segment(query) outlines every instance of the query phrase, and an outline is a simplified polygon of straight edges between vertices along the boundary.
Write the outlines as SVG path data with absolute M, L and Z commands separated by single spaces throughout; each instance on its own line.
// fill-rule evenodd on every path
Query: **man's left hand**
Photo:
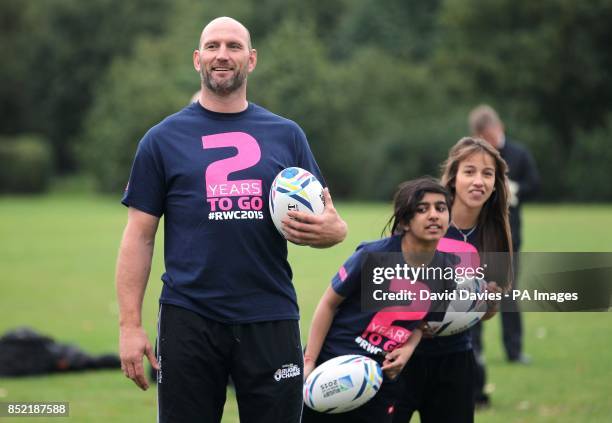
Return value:
M 282 229 L 287 240 L 299 245 L 307 245 L 317 248 L 324 248 L 332 246 L 342 241 L 346 237 L 347 231 L 347 224 L 339 215 L 334 207 L 328 188 L 324 188 L 324 197 L 325 207 L 322 215 L 315 215 L 303 212 L 289 211 L 287 215 L 282 221 Z

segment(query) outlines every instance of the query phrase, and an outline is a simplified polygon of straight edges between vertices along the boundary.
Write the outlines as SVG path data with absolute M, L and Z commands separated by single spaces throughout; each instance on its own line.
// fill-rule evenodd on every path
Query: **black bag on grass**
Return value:
M 20 376 L 37 375 L 60 372 L 79 371 L 89 369 L 120 368 L 120 361 L 118 356 L 112 354 L 97 356 L 92 356 L 82 351 L 77 347 L 73 345 L 56 343 L 52 338 L 40 334 L 29 328 L 18 328 L 5 333 L 0 339 L 0 377 L 5 376 L 15 377 Z

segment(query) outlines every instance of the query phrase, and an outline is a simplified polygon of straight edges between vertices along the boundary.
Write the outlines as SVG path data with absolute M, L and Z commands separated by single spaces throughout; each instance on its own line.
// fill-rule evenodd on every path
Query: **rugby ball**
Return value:
M 350 411 L 361 406 L 374 397 L 380 388 L 383 378 L 381 367 L 377 362 L 367 357 L 359 355 L 343 355 L 327 361 L 314 369 L 305 382 L 303 389 L 304 404 L 318 412 L 335 414 Z
M 282 219 L 286 216 L 289 211 L 299 211 L 318 215 L 323 213 L 324 207 L 323 192 L 323 188 L 320 182 L 310 172 L 298 167 L 291 167 L 283 170 L 276 176 L 272 184 L 269 197 L 269 208 L 272 219 L 277 230 L 284 236 L 281 224 Z
M 487 284 L 485 280 L 477 278 L 467 278 L 464 282 L 456 284 L 454 293 L 455 297 L 450 302 L 443 316 L 443 319 L 439 321 L 427 321 L 428 325 L 433 332 L 435 336 L 450 336 L 464 331 L 469 329 L 481 320 L 487 309 L 485 296 Z

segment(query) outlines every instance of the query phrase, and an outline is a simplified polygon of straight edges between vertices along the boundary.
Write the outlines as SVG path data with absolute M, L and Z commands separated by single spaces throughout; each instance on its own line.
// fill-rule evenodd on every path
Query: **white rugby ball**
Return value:
M 485 280 L 477 278 L 470 278 L 459 284 L 458 282 L 455 290 L 457 298 L 451 301 L 441 321 L 428 321 L 427 323 L 436 336 L 450 336 L 464 331 L 469 329 L 481 320 L 487 309 L 486 299 L 481 297 L 486 291 L 487 284 Z
M 383 378 L 381 367 L 377 362 L 367 357 L 359 355 L 343 355 L 327 361 L 314 369 L 305 382 L 303 389 L 304 403 L 312 409 L 319 412 L 336 414 L 346 412 L 357 408 L 373 398 L 380 388 Z
M 278 231 L 283 235 L 281 223 L 282 219 L 286 216 L 289 211 L 299 211 L 318 215 L 323 213 L 324 207 L 323 192 L 323 188 L 320 182 L 310 172 L 298 167 L 291 167 L 283 170 L 276 176 L 272 184 L 269 197 L 269 208 L 272 219 Z

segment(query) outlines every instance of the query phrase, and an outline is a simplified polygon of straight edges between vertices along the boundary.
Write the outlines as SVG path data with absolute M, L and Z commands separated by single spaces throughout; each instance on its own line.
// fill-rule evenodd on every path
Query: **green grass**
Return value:
M 24 197 L 0 198 L 0 266 L 2 273 L 0 288 L 0 333 L 19 325 L 31 326 L 64 342 L 73 342 L 93 354 L 117 350 L 117 307 L 114 289 L 114 263 L 127 211 L 114 199 L 66 193 L 36 198 Z M 503 359 L 497 319 L 487 324 L 485 334 L 490 386 L 493 390 L 493 408 L 477 414 L 477 422 L 544 422 L 609 421 L 612 414 L 612 364 L 609 358 L 611 344 L 610 335 L 611 313 L 582 313 L 578 314 L 528 313 L 525 317 L 525 348 L 535 359 L 531 367 L 509 366 Z M 142 393 L 117 370 L 32 378 L 0 380 L 0 401 L 70 401 L 71 418 L 52 421 L 105 422 L 155 421 L 155 388 Z M 612 251 L 612 228 L 609 224 L 612 206 L 538 205 L 525 209 L 525 251 Z M 338 208 L 350 225 L 350 235 L 344 243 L 332 249 L 320 250 L 291 246 L 290 253 L 302 315 L 302 333 L 306 336 L 313 310 L 329 279 L 344 259 L 350 255 L 359 241 L 378 238 L 389 211 L 388 206 L 367 204 L 340 204 Z M 161 241 L 160 237 L 144 306 L 144 324 L 153 340 L 162 266 Z M 230 391 L 223 422 L 237 422 L 237 407 Z M 19 421 L 40 421 L 26 418 Z

